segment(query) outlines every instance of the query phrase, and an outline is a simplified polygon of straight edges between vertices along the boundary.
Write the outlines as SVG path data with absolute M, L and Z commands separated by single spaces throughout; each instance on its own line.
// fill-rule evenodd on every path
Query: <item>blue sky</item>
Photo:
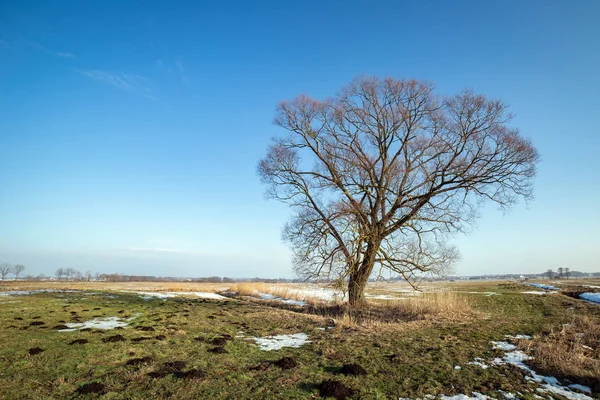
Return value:
M 455 238 L 463 257 L 456 267 L 456 274 L 536 272 L 561 266 L 584 271 L 597 271 L 600 216 L 598 109 L 600 105 L 600 1 L 477 1 L 369 2 L 365 1 L 295 2 L 160 2 L 4 1 L 0 5 L 0 262 L 25 263 L 30 273 L 52 274 L 59 266 L 103 272 L 181 276 L 292 277 L 290 254 L 280 240 L 280 231 L 290 212 L 285 205 L 265 200 L 255 166 L 266 150 L 270 138 L 281 133 L 272 123 L 276 103 L 303 93 L 323 99 L 360 74 L 432 80 L 441 94 L 452 94 L 465 87 L 505 101 L 516 115 L 514 125 L 537 146 L 542 156 L 533 203 L 518 205 L 507 215 L 490 206 L 484 208 L 477 228 L 468 236 Z

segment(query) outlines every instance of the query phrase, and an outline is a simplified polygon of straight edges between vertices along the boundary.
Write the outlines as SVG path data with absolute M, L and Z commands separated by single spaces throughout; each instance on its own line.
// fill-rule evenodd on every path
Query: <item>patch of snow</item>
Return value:
M 447 396 L 441 395 L 439 398 L 443 400 L 467 400 L 471 399 L 482 400 L 491 399 L 491 398 L 487 396 L 477 392 L 472 392 L 473 397 L 464 394 L 460 394 L 452 396 Z
M 267 300 L 280 302 L 293 305 L 304 306 L 306 305 L 306 302 L 301 300 L 287 299 L 286 299 L 272 295 L 273 294 L 263 293 L 257 292 L 258 297 L 259 297 L 264 300 Z
M 592 394 L 592 391 L 590 387 L 584 385 L 578 384 L 571 384 L 567 387 L 573 390 L 576 390 Z
M 70 329 L 63 329 L 58 332 L 63 332 L 74 331 L 86 328 L 90 328 L 106 330 L 114 329 L 118 327 L 124 327 L 129 324 L 117 317 L 108 317 L 106 318 L 99 318 L 88 321 L 81 323 L 68 323 L 64 324 Z
M 475 358 L 474 361 L 468 362 L 467 364 L 471 365 L 475 365 L 480 367 L 483 369 L 487 369 L 490 367 L 483 361 L 486 361 L 480 358 Z
M 35 290 L 22 290 L 0 291 L 0 296 L 26 295 L 29 295 L 41 293 L 70 293 L 79 292 L 76 290 L 65 290 L 45 289 L 39 289 Z
M 520 334 L 516 334 L 518 335 L 505 335 L 505 338 L 515 340 L 528 340 L 532 339 L 532 336 L 528 335 Z
M 500 349 L 498 350 L 508 351 L 515 350 L 516 348 L 516 346 L 507 342 L 501 341 L 497 342 L 493 341 L 490 342 L 493 344 L 493 349 Z
M 394 296 L 382 294 L 376 295 L 365 293 L 365 297 L 371 299 L 390 300 L 395 300 L 396 298 Z
M 527 294 L 542 295 L 546 295 L 554 293 L 553 292 L 535 291 L 525 291 L 520 293 Z
M 454 370 L 460 370 L 463 368 L 461 366 L 457 365 L 455 367 L 454 365 Z
M 159 298 L 165 300 L 168 298 L 172 298 L 180 296 L 195 296 L 200 298 L 220 300 L 227 299 L 226 297 L 216 293 L 204 292 L 143 292 L 121 291 L 127 293 L 134 293 L 139 295 L 143 298 L 147 300 L 154 298 Z
M 560 289 L 554 286 L 536 283 L 530 282 L 523 282 L 524 284 L 542 289 L 547 290 L 560 290 Z
M 305 344 L 310 342 L 308 339 L 308 335 L 304 333 L 296 333 L 298 334 L 283 335 L 269 336 L 261 338 L 251 337 L 246 339 L 255 341 L 258 346 L 260 350 L 266 351 L 277 350 L 287 347 L 294 348 L 298 348 Z
M 600 293 L 593 293 L 587 292 L 589 293 L 583 293 L 579 295 L 579 297 L 587 301 L 600 304 Z
M 536 382 L 542 385 L 537 390 L 541 392 L 549 392 L 560 395 L 570 400 L 593 400 L 592 398 L 584 394 L 574 392 L 569 388 L 561 385 L 556 377 L 539 375 L 523 362 L 533 358 L 518 350 L 506 353 L 502 359 L 497 358 L 492 362 L 495 364 L 511 364 L 529 373 L 528 380 Z

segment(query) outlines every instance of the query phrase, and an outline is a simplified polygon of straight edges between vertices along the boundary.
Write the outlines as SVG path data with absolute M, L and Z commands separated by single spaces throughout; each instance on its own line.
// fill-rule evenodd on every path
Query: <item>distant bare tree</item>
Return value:
M 87 281 L 91 281 L 92 279 L 92 271 L 89 270 L 85 272 L 85 280 Z
M 571 268 L 567 267 L 565 269 L 565 275 L 567 279 L 569 278 L 570 274 L 570 269 Z
M 557 271 L 558 272 L 558 276 L 561 278 L 563 278 L 564 269 L 563 267 L 559 267 Z
M 458 257 L 458 251 L 446 244 L 449 234 L 469 230 L 483 201 L 489 200 L 507 209 L 519 198 L 531 198 L 538 154 L 532 144 L 508 124 L 512 117 L 504 103 L 467 91 L 447 98 L 435 95 L 431 84 L 414 80 L 362 78 L 354 81 L 331 100 L 319 101 L 303 96 L 279 104 L 274 123 L 288 131 L 288 135 L 274 141 L 258 167 L 259 176 L 269 187 L 268 196 L 290 204 L 296 213 L 284 230 L 284 239 L 293 247 L 295 272 L 306 278 L 340 279 L 348 284 L 349 303 L 354 305 L 363 300 L 365 286 L 375 267 L 382 273 L 386 269 L 413 283 L 420 272 L 445 273 Z
M 12 265 L 5 263 L 1 264 L 0 265 L 0 276 L 2 281 L 4 281 L 7 275 L 13 272 L 13 268 Z
M 19 275 L 27 268 L 24 265 L 18 264 L 14 266 L 12 271 L 15 275 L 15 279 L 17 280 L 19 279 Z
M 55 273 L 55 275 L 58 280 L 62 280 L 65 275 L 65 269 L 63 268 L 58 268 Z
M 554 275 L 553 271 L 552 269 L 548 269 L 546 272 L 546 276 L 550 279 L 552 279 Z

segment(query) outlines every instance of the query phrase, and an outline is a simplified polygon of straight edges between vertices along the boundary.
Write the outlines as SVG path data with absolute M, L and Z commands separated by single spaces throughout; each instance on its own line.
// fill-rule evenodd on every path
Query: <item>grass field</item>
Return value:
M 208 299 L 189 294 L 163 299 L 121 290 L 149 292 L 212 292 L 231 289 L 228 285 L 167 283 L 36 283 L 14 282 L 0 285 L 0 397 L 4 399 L 54 399 L 77 398 L 136 399 L 310 399 L 332 394 L 339 398 L 370 399 L 427 398 L 463 395 L 481 398 L 551 398 L 600 399 L 600 332 L 600 306 L 560 294 L 527 294 L 532 288 L 518 283 L 490 282 L 430 284 L 423 294 L 408 296 L 403 285 L 379 283 L 368 286 L 370 305 L 354 315 L 342 306 L 314 300 L 304 307 L 272 301 L 264 302 L 239 294 L 236 298 Z M 113 329 L 62 330 L 70 324 L 112 317 L 123 326 Z M 308 342 L 267 352 L 258 344 L 277 344 L 277 338 L 258 342 L 252 339 L 295 334 L 279 344 L 291 344 L 305 333 Z M 285 285 L 275 288 L 260 286 L 256 291 L 273 291 L 282 296 L 302 290 L 303 286 Z M 560 386 L 553 386 L 535 376 L 556 377 Z M 588 385 L 592 393 L 581 392 L 576 385 L 566 390 L 568 384 Z M 9 291 L 47 289 L 54 291 L 15 294 Z M 523 354 L 518 363 L 506 362 L 510 354 Z M 531 335 L 531 339 L 508 338 L 504 335 Z M 515 346 L 518 353 L 510 353 L 505 346 Z M 246 296 L 256 289 L 246 286 Z

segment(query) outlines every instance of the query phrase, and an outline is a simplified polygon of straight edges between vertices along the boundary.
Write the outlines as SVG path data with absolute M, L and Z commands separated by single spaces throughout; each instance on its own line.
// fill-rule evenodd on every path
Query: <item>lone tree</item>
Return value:
M 489 199 L 506 210 L 519 198 L 531 199 L 538 153 L 529 140 L 520 136 L 518 130 L 508 125 L 512 117 L 505 104 L 467 90 L 450 97 L 436 95 L 432 84 L 415 80 L 358 78 L 331 99 L 320 102 L 303 95 L 279 105 L 274 123 L 289 132 L 285 137 L 273 139 L 266 156 L 259 164 L 258 171 L 262 181 L 268 185 L 267 196 L 290 204 L 296 212 L 284 229 L 283 238 L 293 247 L 295 271 L 304 278 L 324 277 L 348 283 L 349 304 L 355 305 L 363 300 L 365 286 L 374 269 L 392 271 L 413 284 L 420 272 L 445 273 L 458 257 L 457 250 L 446 244 L 449 233 L 466 232 L 472 223 L 482 202 Z
M 12 265 L 5 263 L 1 264 L 0 265 L 0 276 L 2 281 L 4 281 L 7 275 L 13 272 L 13 268 Z
M 21 273 L 25 270 L 25 266 L 20 264 L 14 266 L 12 271 L 15 275 L 15 279 L 18 280 Z

